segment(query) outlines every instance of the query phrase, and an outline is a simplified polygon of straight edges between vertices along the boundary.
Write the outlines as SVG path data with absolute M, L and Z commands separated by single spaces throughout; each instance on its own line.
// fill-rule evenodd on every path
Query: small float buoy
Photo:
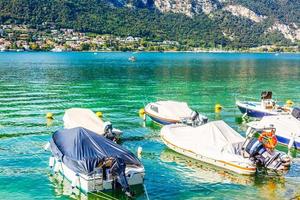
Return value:
M 49 150 L 50 146 L 50 142 L 48 142 L 44 145 L 44 149 L 45 151 Z
M 294 102 L 291 100 L 287 100 L 286 103 L 287 107 L 289 107 L 293 106 Z
M 145 113 L 144 107 L 143 109 L 142 107 L 139 111 L 139 115 L 144 115 Z
M 54 119 L 54 117 L 53 113 L 49 112 L 46 114 L 46 118 L 49 119 Z
M 99 111 L 97 112 L 96 113 L 97 117 L 102 118 L 103 117 L 103 113 Z
M 145 122 L 146 120 L 146 114 L 144 108 L 141 108 L 139 111 L 139 115 Z
M 49 159 L 49 167 L 52 168 L 54 167 L 55 161 L 54 157 L 52 155 Z
M 217 113 L 221 112 L 223 107 L 219 104 L 216 104 L 215 107 L 215 112 Z
M 142 152 L 142 147 L 139 146 L 137 150 L 137 154 L 140 159 Z

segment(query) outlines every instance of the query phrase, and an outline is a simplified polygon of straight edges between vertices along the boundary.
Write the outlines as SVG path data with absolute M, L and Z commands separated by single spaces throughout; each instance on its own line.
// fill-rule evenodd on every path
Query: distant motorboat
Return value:
M 291 148 L 300 149 L 300 108 L 294 108 L 291 114 L 292 115 L 287 115 L 267 116 L 263 117 L 260 121 L 257 121 L 249 122 L 248 125 L 254 128 L 260 128 L 270 126 L 274 127 L 276 130 L 275 134 L 277 139 L 279 143 L 285 146 L 288 146 L 289 150 Z
M 113 189 L 118 183 L 127 195 L 131 197 L 130 185 L 136 185 L 143 184 L 144 180 L 145 171 L 143 166 L 137 157 L 132 153 L 123 147 L 102 136 L 82 127 L 75 128 L 59 130 L 54 133 L 51 138 L 49 148 L 53 154 L 49 159 L 49 165 L 55 173 L 60 173 L 70 181 L 73 187 L 77 188 L 87 193 Z
M 128 58 L 129 61 L 134 62 L 136 61 L 136 57 L 134 56 L 132 56 Z
M 272 99 L 272 92 L 270 91 L 265 91 L 261 93 L 261 102 L 254 101 L 250 101 L 236 100 L 236 104 L 240 111 L 246 116 L 258 118 L 261 118 L 265 116 L 287 114 L 291 113 L 292 109 L 289 107 L 283 106 L 279 106 L 276 101 Z
M 92 131 L 100 135 L 102 135 L 112 140 L 117 140 L 121 137 L 122 131 L 118 129 L 114 128 L 110 122 L 103 122 L 103 120 L 98 117 L 93 111 L 89 109 L 79 108 L 72 108 L 67 110 L 66 110 L 64 115 L 63 118 L 64 124 L 64 128 L 68 129 L 78 127 L 82 127 Z
M 183 123 L 191 125 L 199 125 L 203 123 L 206 123 L 208 119 L 203 115 L 199 114 L 197 111 L 193 111 L 188 105 L 186 102 L 170 101 L 158 101 L 156 102 L 152 102 L 146 105 L 144 109 L 145 111 L 146 116 L 149 116 L 152 120 L 154 122 L 161 125 L 174 124 L 179 123 Z
M 64 50 L 58 47 L 56 47 L 54 48 L 50 51 L 55 52 L 62 52 Z
M 250 175 L 256 173 L 257 167 L 262 166 L 269 171 L 276 172 L 285 172 L 288 170 L 291 163 L 290 158 L 285 154 L 266 147 L 264 142 L 254 137 L 255 133 L 259 132 L 263 134 L 267 131 L 272 131 L 275 129 L 269 128 L 259 129 L 249 128 L 247 132 L 247 138 L 245 138 L 230 127 L 223 121 L 212 121 L 200 126 L 194 127 L 183 124 L 173 124 L 164 126 L 161 130 L 161 137 L 164 143 L 171 149 L 186 156 L 236 173 L 246 175 Z

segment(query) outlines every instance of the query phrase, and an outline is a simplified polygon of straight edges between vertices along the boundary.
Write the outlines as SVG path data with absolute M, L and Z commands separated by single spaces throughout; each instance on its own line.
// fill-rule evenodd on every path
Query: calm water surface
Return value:
M 138 115 L 138 110 L 148 102 L 159 99 L 169 99 L 186 101 L 195 109 L 209 116 L 210 119 L 222 119 L 242 134 L 245 128 L 238 111 L 234 104 L 236 96 L 248 96 L 258 98 L 261 91 L 267 89 L 273 90 L 276 99 L 284 101 L 288 99 L 300 103 L 300 54 L 236 54 L 188 53 L 136 53 L 137 62 L 132 63 L 127 60 L 133 53 L 1 53 L 0 55 L 0 199 L 65 199 L 76 198 L 87 199 L 84 195 L 78 197 L 70 195 L 69 185 L 59 180 L 59 177 L 51 177 L 48 167 L 49 152 L 44 152 L 42 147 L 50 137 L 51 133 L 63 126 L 62 117 L 65 109 L 73 107 L 81 107 L 104 112 L 104 120 L 109 120 L 117 127 L 124 130 L 123 145 L 135 152 L 139 146 L 143 147 L 142 161 L 146 169 L 145 186 L 150 199 L 288 199 L 300 197 L 300 156 L 296 155 L 291 170 L 283 177 L 246 177 L 234 175 L 194 162 L 167 149 L 158 136 L 160 128 L 149 122 L 145 125 Z M 147 199 L 143 188 L 135 188 L 137 199 Z M 225 106 L 221 114 L 214 114 L 214 106 L 217 102 Z M 47 121 L 44 116 L 48 111 L 55 114 L 54 121 Z M 125 198 L 119 193 L 107 193 L 115 198 Z M 90 194 L 89 199 L 101 198 Z

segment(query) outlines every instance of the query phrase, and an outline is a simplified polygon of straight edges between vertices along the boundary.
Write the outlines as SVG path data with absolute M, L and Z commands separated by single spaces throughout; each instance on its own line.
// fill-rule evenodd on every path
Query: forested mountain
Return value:
M 239 48 L 273 44 L 282 45 L 293 45 L 299 43 L 300 37 L 300 0 L 0 0 L 0 24 L 26 24 L 35 27 L 41 27 L 46 23 L 54 23 L 57 27 L 70 28 L 80 31 L 104 34 L 111 34 L 119 36 L 135 36 L 154 41 L 171 40 L 197 47 L 205 47 L 226 46 Z

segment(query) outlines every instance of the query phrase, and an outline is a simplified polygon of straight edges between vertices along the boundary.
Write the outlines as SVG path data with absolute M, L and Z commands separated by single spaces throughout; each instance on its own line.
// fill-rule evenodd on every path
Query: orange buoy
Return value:
M 265 148 L 270 149 L 271 149 L 271 150 L 275 148 L 277 144 L 278 143 L 277 138 L 274 132 L 274 130 L 270 131 L 266 132 L 267 131 L 262 132 L 262 135 L 261 133 L 258 139 L 261 143 L 262 142 L 265 147 Z

